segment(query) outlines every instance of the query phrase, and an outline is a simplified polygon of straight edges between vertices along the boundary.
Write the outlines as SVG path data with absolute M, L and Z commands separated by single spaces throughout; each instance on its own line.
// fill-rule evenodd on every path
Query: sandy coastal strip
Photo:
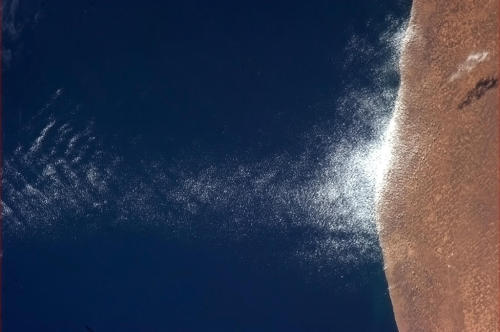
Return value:
M 401 77 L 402 83 L 394 116 L 395 129 L 393 135 L 392 159 L 385 177 L 378 205 L 379 229 L 390 293 L 399 331 L 464 331 L 485 332 L 498 331 L 499 312 L 498 293 L 499 202 L 498 191 L 499 178 L 498 111 L 499 104 L 498 85 L 498 28 L 499 2 L 495 0 L 414 0 L 407 35 L 401 60 Z

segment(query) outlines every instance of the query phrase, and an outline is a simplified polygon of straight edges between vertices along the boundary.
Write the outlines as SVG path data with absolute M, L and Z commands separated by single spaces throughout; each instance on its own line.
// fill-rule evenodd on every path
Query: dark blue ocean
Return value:
M 410 0 L 362 1 L 198 1 L 3 0 L 3 120 L 4 159 L 2 184 L 4 239 L 2 318 L 5 332 L 14 331 L 396 331 L 377 235 L 374 209 L 381 142 L 397 94 L 399 49 L 411 6 Z

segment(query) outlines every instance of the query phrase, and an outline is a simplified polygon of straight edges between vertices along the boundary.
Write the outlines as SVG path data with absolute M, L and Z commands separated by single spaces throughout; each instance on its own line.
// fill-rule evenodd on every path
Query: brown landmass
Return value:
M 499 217 L 498 64 L 498 30 L 499 0 L 414 0 L 406 39 L 401 60 L 401 86 L 394 118 L 396 131 L 394 135 L 393 157 L 385 179 L 378 205 L 380 235 L 391 298 L 398 327 L 401 332 L 434 331 L 498 331 L 499 313 Z

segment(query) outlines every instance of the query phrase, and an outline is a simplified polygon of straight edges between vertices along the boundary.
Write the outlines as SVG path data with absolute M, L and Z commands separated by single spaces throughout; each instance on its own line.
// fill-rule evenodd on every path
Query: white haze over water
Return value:
M 335 123 L 315 126 L 304 138 L 303 152 L 297 155 L 279 154 L 257 162 L 242 163 L 237 156 L 195 171 L 184 161 L 171 162 L 153 158 L 132 166 L 118 153 L 111 150 L 96 136 L 93 123 L 82 125 L 68 118 L 57 117 L 51 110 L 55 104 L 64 107 L 65 91 L 58 89 L 26 129 L 26 134 L 14 152 L 4 155 L 3 209 L 6 238 L 21 238 L 28 235 L 42 236 L 57 232 L 58 226 L 70 218 L 89 224 L 89 228 L 99 229 L 101 225 L 95 221 L 103 215 L 117 223 L 128 223 L 152 228 L 166 226 L 174 233 L 181 229 L 189 232 L 196 218 L 206 216 L 205 234 L 201 235 L 192 230 L 192 236 L 210 237 L 220 241 L 235 241 L 259 236 L 261 229 L 285 237 L 292 228 L 311 233 L 288 255 L 318 265 L 333 262 L 352 264 L 380 260 L 375 219 L 375 201 L 376 191 L 390 156 L 390 148 L 384 135 L 389 124 L 397 94 L 398 61 L 406 22 L 394 19 L 387 19 L 388 28 L 375 43 L 354 35 L 346 50 L 346 67 L 357 65 L 358 59 L 364 59 L 369 86 L 346 82 L 345 92 L 331 111 L 338 112 L 351 123 L 345 126 Z M 72 112 L 78 112 L 78 107 L 69 106 Z

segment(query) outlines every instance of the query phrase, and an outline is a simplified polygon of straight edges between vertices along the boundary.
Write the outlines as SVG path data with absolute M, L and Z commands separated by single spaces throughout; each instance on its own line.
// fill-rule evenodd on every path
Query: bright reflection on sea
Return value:
M 192 229 L 192 220 L 207 215 L 209 233 L 195 236 L 208 236 L 221 241 L 235 241 L 259 236 L 262 229 L 285 235 L 294 227 L 309 233 L 289 255 L 304 262 L 331 261 L 353 264 L 380 259 L 375 218 L 375 199 L 391 157 L 391 146 L 395 126 L 392 114 L 396 100 L 398 85 L 393 82 L 398 73 L 398 64 L 405 22 L 388 18 L 389 28 L 374 45 L 354 35 L 346 49 L 346 66 L 355 66 L 357 59 L 370 59 L 366 72 L 370 86 L 346 86 L 344 96 L 336 102 L 332 110 L 349 119 L 349 124 L 328 123 L 316 126 L 304 138 L 303 152 L 296 155 L 281 153 L 253 163 L 241 162 L 238 156 L 229 157 L 226 161 L 208 165 L 200 170 L 191 170 L 184 161 L 168 162 L 160 156 L 142 160 L 139 165 L 130 166 L 122 156 L 106 149 L 106 145 L 94 134 L 92 121 L 82 125 L 59 115 L 52 109 L 66 96 L 63 88 L 56 90 L 26 130 L 25 141 L 20 142 L 14 153 L 5 156 L 3 213 L 6 231 L 9 237 L 51 233 L 69 215 L 89 222 L 89 226 L 98 229 L 100 225 L 90 222 L 100 215 L 113 215 L 115 223 L 139 223 L 145 227 L 169 226 L 173 234 L 182 229 L 185 233 Z

